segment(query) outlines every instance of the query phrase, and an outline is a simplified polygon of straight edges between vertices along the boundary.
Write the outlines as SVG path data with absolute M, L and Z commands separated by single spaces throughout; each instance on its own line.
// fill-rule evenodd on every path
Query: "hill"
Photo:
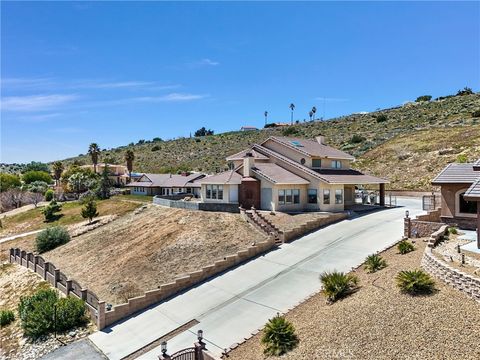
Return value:
M 325 136 L 327 143 L 339 148 L 356 156 L 358 160 L 357 167 L 380 176 L 391 178 L 393 173 L 391 188 L 427 188 L 427 177 L 449 162 L 457 158 L 453 155 L 466 151 L 467 161 L 480 157 L 478 148 L 467 151 L 461 147 L 468 147 L 468 139 L 475 141 L 475 134 L 473 130 L 468 132 L 468 138 L 462 138 L 460 129 L 478 129 L 475 125 L 480 124 L 480 117 L 474 117 L 474 112 L 480 112 L 480 93 L 470 95 L 454 96 L 428 102 L 410 103 L 399 107 L 381 110 L 366 114 L 356 114 L 324 121 L 305 122 L 284 128 L 270 128 L 257 131 L 242 132 L 238 131 L 203 137 L 183 138 L 166 141 L 159 140 L 102 151 L 100 161 L 107 159 L 115 163 L 124 163 L 124 151 L 130 147 L 135 153 L 134 171 L 143 172 L 176 172 L 182 170 L 194 170 L 206 172 L 214 172 L 227 168 L 226 157 L 247 147 L 251 144 L 260 142 L 272 135 L 287 135 L 311 138 L 321 134 Z M 433 163 L 424 160 L 433 156 L 435 151 L 454 148 L 451 153 L 444 154 Z M 77 162 L 82 164 L 90 163 L 90 158 L 85 155 L 64 160 L 68 163 Z M 408 180 L 403 173 L 403 164 L 412 166 L 414 161 L 419 171 L 409 173 Z M 409 138 L 411 147 L 403 150 L 410 155 L 403 161 L 402 146 Z M 382 154 L 383 149 L 390 149 L 386 154 Z M 428 157 L 418 161 L 420 155 Z M 458 140 L 462 145 L 453 144 Z M 162 134 L 152 134 L 153 137 Z

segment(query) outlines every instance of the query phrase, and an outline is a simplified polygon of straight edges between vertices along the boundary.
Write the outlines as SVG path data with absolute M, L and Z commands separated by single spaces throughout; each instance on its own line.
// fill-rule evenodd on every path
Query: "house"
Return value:
M 245 131 L 254 131 L 258 130 L 258 128 L 253 126 L 242 126 L 240 130 L 244 132 Z
M 480 159 L 473 163 L 453 163 L 446 166 L 432 181 L 432 185 L 440 186 L 441 198 L 440 220 L 445 223 L 458 225 L 461 228 L 472 230 L 477 229 L 477 236 L 478 246 L 480 249 Z
M 245 208 L 254 207 L 258 209 L 277 211 L 342 211 L 347 207 L 355 203 L 355 185 L 379 184 L 380 196 L 380 205 L 385 205 L 385 185 L 387 180 L 364 174 L 351 168 L 354 157 L 342 151 L 326 145 L 322 136 L 317 137 L 316 140 L 272 136 L 260 144 L 255 144 L 249 148 L 227 157 L 231 170 L 201 179 L 201 202 L 237 203 Z
M 96 166 L 96 174 L 102 174 L 104 170 L 105 166 L 107 166 L 109 171 L 109 177 L 113 184 L 119 186 L 123 186 L 127 184 L 129 177 L 129 173 L 127 167 L 123 165 L 113 164 L 98 163 Z M 94 169 L 94 164 L 90 165 L 86 165 L 80 166 L 83 168 L 90 169 L 93 173 Z
M 132 194 L 143 195 L 159 195 L 168 196 L 180 194 L 191 194 L 198 198 L 200 194 L 200 185 L 197 181 L 206 175 L 199 173 L 184 173 L 182 174 L 144 174 L 137 180 L 126 185 L 126 186 L 130 188 Z

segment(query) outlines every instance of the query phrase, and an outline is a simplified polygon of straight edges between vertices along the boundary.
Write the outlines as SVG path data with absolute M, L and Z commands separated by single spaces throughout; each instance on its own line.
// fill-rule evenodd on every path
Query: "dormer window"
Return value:
M 331 167 L 335 169 L 339 169 L 342 168 L 342 164 L 341 161 L 337 160 L 332 160 L 331 165 Z
M 321 168 L 321 159 L 312 159 L 312 168 Z

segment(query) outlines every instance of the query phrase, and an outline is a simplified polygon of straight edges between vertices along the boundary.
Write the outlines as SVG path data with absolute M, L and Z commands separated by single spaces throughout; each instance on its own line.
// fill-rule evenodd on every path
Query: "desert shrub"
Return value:
M 422 95 L 424 96 L 420 96 L 414 101 L 419 102 L 430 101 L 432 97 L 431 95 Z
M 472 112 L 472 117 L 480 117 L 480 110 L 477 110 L 475 111 Z
M 15 320 L 15 317 L 13 311 L 9 310 L 0 310 L 0 326 L 4 327 L 5 326 L 9 325 L 11 323 Z
M 405 270 L 398 273 L 396 277 L 397 286 L 401 289 L 402 292 L 407 293 L 412 295 L 433 293 L 435 283 L 430 275 L 421 270 Z
M 58 293 L 52 289 L 41 289 L 31 296 L 21 298 L 18 310 L 24 334 L 29 337 L 36 338 L 54 331 L 64 331 L 85 323 L 87 319 L 85 315 L 86 308 L 83 301 L 74 297 L 70 297 L 59 299 Z
M 42 210 L 46 222 L 51 222 L 56 220 L 59 218 L 59 214 L 56 214 L 61 211 L 61 205 L 56 202 L 57 201 L 53 200 Z
M 42 231 L 37 235 L 36 240 L 36 250 L 41 253 L 51 250 L 70 241 L 70 236 L 67 231 L 64 227 L 57 226 L 55 227 L 50 227 Z
M 386 115 L 385 114 L 381 114 L 376 117 L 376 121 L 377 123 L 386 122 L 388 119 Z
M 84 301 L 72 296 L 67 297 L 59 299 L 56 305 L 57 309 L 56 314 L 57 322 L 56 326 L 58 331 L 65 331 L 70 329 L 76 326 L 81 325 L 87 322 L 86 311 L 86 307 Z
M 298 343 L 298 338 L 295 332 L 294 326 L 284 317 L 277 314 L 277 315 L 268 321 L 264 328 L 261 342 L 265 345 L 264 354 L 270 355 L 279 356 L 295 348 Z
M 357 287 L 358 279 L 355 275 L 351 274 L 345 274 L 342 272 L 335 272 L 325 272 L 320 275 L 320 279 L 322 283 L 323 287 L 323 292 L 326 296 L 328 301 L 333 302 L 348 295 L 354 291 Z
M 449 227 L 448 229 L 448 233 L 451 234 L 458 234 L 458 231 L 456 227 Z
M 471 88 L 467 87 L 465 87 L 465 88 L 458 91 L 456 95 L 459 96 L 469 95 L 473 94 L 473 90 Z
M 365 268 L 367 272 L 372 273 L 380 270 L 386 267 L 387 265 L 386 261 L 380 255 L 376 254 L 368 255 L 365 261 Z
M 152 152 L 159 151 L 161 149 L 160 146 L 156 145 L 154 145 L 151 149 Z
M 464 154 L 459 154 L 457 157 L 456 161 L 459 163 L 467 163 L 468 159 L 466 155 Z
M 414 245 L 406 240 L 403 240 L 398 243 L 397 248 L 400 254 L 406 254 L 414 250 Z
M 298 134 L 298 130 L 295 127 L 291 126 L 287 126 L 289 127 L 285 127 L 282 131 L 282 135 L 285 136 L 295 135 Z
M 266 124 L 265 124 L 264 128 L 274 128 L 278 126 L 274 123 L 268 123 Z
M 45 199 L 46 201 L 50 201 L 53 200 L 54 196 L 54 191 L 52 189 L 48 189 L 45 193 Z
M 360 143 L 366 140 L 366 138 L 360 135 L 356 134 L 354 134 L 350 140 L 349 142 L 353 144 Z

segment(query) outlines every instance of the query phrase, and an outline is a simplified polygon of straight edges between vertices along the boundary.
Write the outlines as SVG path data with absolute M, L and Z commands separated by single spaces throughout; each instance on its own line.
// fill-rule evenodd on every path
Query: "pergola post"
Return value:
M 379 193 L 380 191 L 379 198 L 380 198 L 379 200 L 380 206 L 385 206 L 385 184 L 383 183 L 382 182 L 379 186 Z

